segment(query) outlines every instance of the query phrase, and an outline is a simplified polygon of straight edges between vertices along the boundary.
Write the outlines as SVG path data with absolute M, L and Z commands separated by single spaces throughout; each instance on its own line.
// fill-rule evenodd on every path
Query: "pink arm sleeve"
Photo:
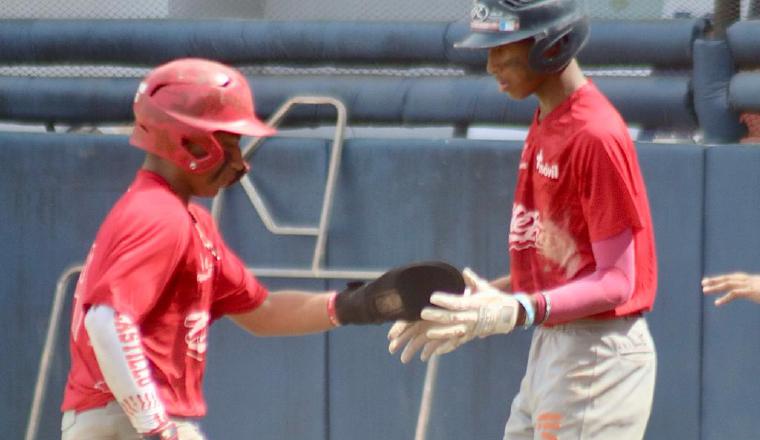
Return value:
M 594 272 L 556 288 L 542 292 L 552 304 L 546 324 L 558 324 L 582 318 L 613 309 L 629 300 L 633 292 L 635 284 L 635 256 L 633 239 L 631 229 L 627 229 L 621 233 L 608 239 L 592 243 L 592 250 L 597 266 Z

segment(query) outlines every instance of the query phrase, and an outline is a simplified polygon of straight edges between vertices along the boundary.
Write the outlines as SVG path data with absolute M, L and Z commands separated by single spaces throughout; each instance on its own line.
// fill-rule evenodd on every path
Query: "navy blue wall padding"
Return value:
M 757 55 L 760 51 L 760 20 L 744 20 L 738 21 L 730 26 L 727 30 L 726 37 L 729 43 L 730 49 L 736 64 L 741 68 L 748 68 L 760 66 L 760 60 Z
M 0 210 L 3 219 L 0 223 L 0 238 L 7 248 L 0 258 L 0 272 L 4 278 L 0 298 L 0 321 L 6 337 L 0 338 L 0 351 L 9 355 L 3 357 L 0 386 L 0 423 L 5 438 L 22 439 L 30 406 L 40 353 L 43 344 L 57 278 L 69 265 L 83 261 L 98 227 L 110 207 L 131 180 L 143 156 L 135 149 L 127 146 L 124 137 L 74 136 L 57 136 L 16 133 L 2 133 L 0 137 Z M 61 333 L 52 369 L 50 388 L 43 410 L 43 422 L 38 439 L 60 439 L 60 419 L 57 415 L 67 370 L 68 330 Z M 70 324 L 70 306 L 67 306 L 61 329 L 67 330 Z
M 324 95 L 337 97 L 347 105 L 350 123 L 428 125 L 485 123 L 530 124 L 537 104 L 535 97 L 517 102 L 499 91 L 494 78 L 484 76 L 413 78 L 342 76 L 256 76 L 250 78 L 255 97 L 257 112 L 261 117 L 268 117 L 289 97 L 301 95 Z M 131 105 L 139 81 L 135 79 L 96 79 L 0 77 L 0 119 L 23 122 L 96 123 L 130 122 L 132 118 Z M 689 78 L 676 76 L 632 78 L 608 77 L 598 78 L 594 81 L 616 106 L 628 122 L 645 128 L 672 129 L 694 129 L 697 123 L 691 107 Z M 335 110 L 328 106 L 302 106 L 292 110 L 284 123 L 314 124 L 335 121 Z
M 208 359 L 208 374 L 205 384 L 209 410 L 204 430 L 210 439 L 301 439 L 326 440 L 328 429 L 326 414 L 328 410 L 327 355 L 327 335 L 317 335 L 295 338 L 253 338 L 226 319 L 212 327 Z M 252 156 L 250 163 L 254 172 L 250 175 L 275 220 L 281 225 L 318 225 L 323 189 L 326 178 L 329 142 L 319 139 L 269 139 Z M 235 186 L 224 195 L 220 227 L 227 242 L 246 263 L 255 266 L 279 266 L 310 267 L 315 238 L 299 236 L 274 236 L 267 231 L 239 186 Z M 261 282 L 273 290 L 289 288 L 317 291 L 327 290 L 327 282 L 323 280 L 288 280 L 261 278 Z
M 760 412 L 760 384 L 757 367 L 760 362 L 760 315 L 757 305 L 742 300 L 719 308 L 714 307 L 712 297 L 704 299 L 703 396 L 702 427 L 704 440 L 751 438 L 757 437 L 757 423 Z M 740 271 L 755 273 L 760 272 L 760 235 L 757 228 L 760 223 L 760 174 L 760 149 L 744 146 L 722 146 L 708 149 L 706 158 L 707 176 L 705 196 L 708 208 L 705 213 L 704 273 L 708 275 Z
M 745 127 L 739 122 L 738 115 L 730 108 L 728 92 L 730 81 L 735 71 L 731 52 L 725 40 L 707 40 L 699 39 L 694 42 L 694 68 L 693 72 L 694 106 L 700 126 L 703 132 L 705 143 L 728 143 L 738 141 L 745 131 Z
M 692 67 L 692 42 L 704 35 L 707 24 L 705 19 L 665 19 L 663 20 L 606 20 L 592 21 L 589 42 L 579 55 L 579 59 L 582 65 L 652 65 L 668 69 Z
M 737 111 L 747 111 L 760 112 L 760 73 L 750 72 L 737 72 L 731 79 L 729 85 L 729 104 L 731 108 Z
M 485 68 L 485 51 L 453 50 L 453 43 L 461 39 L 468 29 L 464 20 L 456 22 L 308 22 L 240 20 L 0 20 L 0 41 L 4 42 L 0 63 L 25 64 L 73 63 L 151 66 L 175 58 L 189 56 L 207 57 L 233 64 L 299 64 L 408 65 L 450 64 L 465 65 L 481 71 Z M 691 41 L 704 33 L 705 21 L 701 19 L 678 19 L 641 21 L 594 21 L 589 44 L 580 57 L 584 63 L 606 65 L 624 64 L 653 65 L 668 67 L 689 67 Z M 467 11 L 462 10 L 462 17 L 467 17 Z
M 701 256 L 704 200 L 703 187 L 706 176 L 704 169 L 704 148 L 692 145 L 638 144 L 638 153 L 643 175 L 647 185 L 654 228 L 658 261 L 658 289 L 654 308 L 647 318 L 657 349 L 658 359 L 655 398 L 646 439 L 699 439 L 701 367 L 701 301 L 700 286 L 702 262 Z
M 135 93 L 140 82 L 137 78 L 132 79 L 92 78 L 62 78 L 0 77 L 0 119 L 7 121 L 49 123 L 68 123 L 73 124 L 88 123 L 112 123 L 133 120 L 132 105 Z
M 461 268 L 467 264 L 485 276 L 494 277 L 507 272 L 506 244 L 515 174 L 519 157 L 520 143 L 456 141 L 357 139 L 349 141 L 344 157 L 347 165 L 340 179 L 334 214 L 335 236 L 327 247 L 331 266 L 340 267 L 353 264 L 363 268 L 378 260 L 390 266 L 411 260 L 442 258 Z M 387 326 L 369 330 L 354 328 L 341 329 L 330 336 L 330 429 L 333 439 L 360 439 L 372 440 L 413 438 L 426 365 L 416 360 L 406 367 L 377 346 L 386 346 Z M 496 438 L 504 421 L 504 404 L 519 382 L 527 353 L 527 334 L 511 340 L 501 338 L 473 345 L 455 356 L 442 358 L 430 429 L 429 439 Z M 496 366 L 485 373 L 473 365 L 485 359 L 478 355 L 483 348 L 489 346 Z M 350 412 L 367 416 L 346 417 Z M 456 374 L 452 370 L 467 365 Z M 340 233 L 351 230 L 350 236 Z

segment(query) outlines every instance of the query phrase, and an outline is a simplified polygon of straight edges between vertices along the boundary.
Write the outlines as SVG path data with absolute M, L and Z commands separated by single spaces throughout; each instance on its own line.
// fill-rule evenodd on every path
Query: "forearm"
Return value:
M 623 304 L 629 299 L 632 292 L 628 277 L 616 267 L 604 270 L 598 271 L 560 287 L 544 292 L 547 301 L 537 298 L 538 307 L 546 308 L 548 303 L 551 308 L 545 323 L 550 324 L 557 324 L 571 321 L 611 310 Z
M 118 314 L 108 306 L 93 306 L 87 313 L 84 323 L 101 371 L 108 387 L 129 418 L 136 430 L 141 434 L 151 434 L 166 428 L 170 423 L 164 407 L 158 395 L 148 361 L 144 354 L 139 330 L 128 316 Z
M 283 291 L 272 292 L 262 306 L 250 313 L 234 315 L 230 316 L 238 325 L 259 336 L 293 336 L 320 332 L 328 330 L 335 326 L 331 321 L 328 315 L 328 301 L 333 292 L 315 293 L 287 290 Z
M 590 274 L 553 289 L 536 294 L 538 307 L 537 314 L 548 312 L 548 318 L 544 321 L 549 324 L 558 324 L 612 310 L 628 301 L 633 293 L 635 285 L 635 253 L 631 231 L 627 230 L 622 233 L 609 239 L 591 243 L 597 265 L 596 271 Z

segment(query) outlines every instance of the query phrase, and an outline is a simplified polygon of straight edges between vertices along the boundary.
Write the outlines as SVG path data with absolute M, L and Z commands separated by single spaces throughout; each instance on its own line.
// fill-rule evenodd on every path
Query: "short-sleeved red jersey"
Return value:
M 104 381 L 83 323 L 84 315 L 90 306 L 98 304 L 111 306 L 116 312 L 130 315 L 140 329 L 145 355 L 149 360 L 158 391 L 168 413 L 174 416 L 195 417 L 205 415 L 206 407 L 202 392 L 208 325 L 225 314 L 243 312 L 256 308 L 266 299 L 268 292 L 250 273 L 236 255 L 225 245 L 207 209 L 192 203 L 186 207 L 162 177 L 142 169 L 128 190 L 111 210 L 101 227 L 92 246 L 76 288 L 70 337 L 71 365 L 61 410 L 82 410 L 103 406 L 114 398 Z
M 593 83 L 588 82 L 539 122 L 537 112 L 527 137 L 520 161 L 509 235 L 510 264 L 513 290 L 531 293 L 554 288 L 594 271 L 595 265 L 591 243 L 613 237 L 628 228 L 632 229 L 635 251 L 635 289 L 629 301 L 613 310 L 599 314 L 594 318 L 609 318 L 634 314 L 650 310 L 654 302 L 657 279 L 655 247 L 649 204 L 635 149 L 623 119 L 612 105 L 599 91 Z

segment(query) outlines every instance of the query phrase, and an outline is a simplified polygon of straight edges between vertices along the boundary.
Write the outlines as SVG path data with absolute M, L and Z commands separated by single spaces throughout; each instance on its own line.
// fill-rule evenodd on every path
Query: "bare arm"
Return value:
M 321 332 L 334 328 L 335 326 L 331 321 L 328 314 L 328 301 L 333 292 L 311 293 L 303 291 L 286 290 L 271 293 L 267 299 L 257 308 L 246 313 L 228 315 L 234 322 L 244 329 L 258 336 L 290 336 Z

